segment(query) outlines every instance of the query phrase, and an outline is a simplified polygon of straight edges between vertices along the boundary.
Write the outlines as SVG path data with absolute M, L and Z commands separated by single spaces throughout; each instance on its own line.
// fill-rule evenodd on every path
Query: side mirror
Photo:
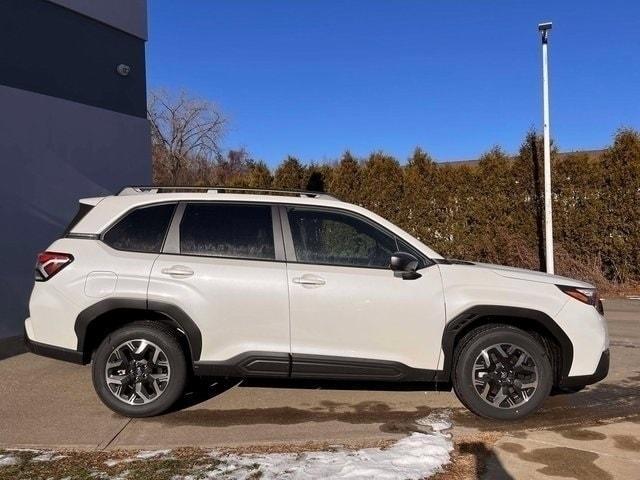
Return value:
M 408 280 L 416 279 L 422 276 L 416 271 L 419 265 L 419 260 L 412 254 L 405 252 L 396 252 L 391 256 L 390 265 L 391 270 L 393 270 L 395 275 Z

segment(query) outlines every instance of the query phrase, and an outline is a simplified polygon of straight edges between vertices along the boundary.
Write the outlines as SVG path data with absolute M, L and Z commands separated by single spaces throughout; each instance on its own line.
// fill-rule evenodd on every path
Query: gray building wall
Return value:
M 146 35 L 146 9 L 144 1 L 132 0 L 51 1 L 43 0 L 1 0 L 0 5 L 0 44 L 12 46 L 0 50 L 0 250 L 4 268 L 0 270 L 0 358 L 12 348 L 7 341 L 22 334 L 22 323 L 28 311 L 28 298 L 32 287 L 35 256 L 60 235 L 77 210 L 79 198 L 108 194 L 126 184 L 149 184 L 151 177 L 151 161 L 149 127 L 145 114 L 146 88 L 144 57 L 144 39 Z M 124 78 L 115 71 L 118 63 L 131 65 L 131 74 Z

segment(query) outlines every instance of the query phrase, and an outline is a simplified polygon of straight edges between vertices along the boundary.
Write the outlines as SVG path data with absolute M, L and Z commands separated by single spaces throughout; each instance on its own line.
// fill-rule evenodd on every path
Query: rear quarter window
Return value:
M 176 204 L 163 204 L 138 208 L 127 214 L 106 232 L 103 236 L 103 242 L 115 249 L 129 251 L 151 253 L 160 253 Z
M 63 236 L 68 235 L 71 231 L 87 214 L 87 213 L 93 209 L 93 205 L 81 203 L 80 202 L 78 210 L 76 214 L 63 232 Z

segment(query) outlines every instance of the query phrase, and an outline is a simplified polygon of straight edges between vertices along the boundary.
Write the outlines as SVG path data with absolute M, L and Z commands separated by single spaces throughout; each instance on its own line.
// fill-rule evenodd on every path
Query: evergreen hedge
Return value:
M 474 165 L 437 163 L 419 147 L 404 166 L 395 158 L 377 151 L 365 159 L 356 159 L 347 151 L 338 161 L 328 164 L 303 166 L 296 158 L 289 157 L 271 173 L 264 163 L 251 160 L 245 151 L 236 151 L 212 163 L 193 160 L 180 177 L 183 184 L 210 184 L 259 188 L 306 189 L 329 192 L 346 201 L 361 205 L 379 214 L 400 226 L 446 257 L 510 265 L 539 270 L 544 268 L 542 142 L 536 134 L 529 132 L 516 156 L 511 157 L 498 147 L 492 148 Z M 612 145 L 597 156 L 575 153 L 559 156 L 556 148 L 551 149 L 556 272 L 595 283 L 604 290 L 634 289 L 640 282 L 640 133 L 631 129 L 621 129 L 616 133 Z M 155 182 L 160 185 L 169 183 L 161 168 L 154 168 Z

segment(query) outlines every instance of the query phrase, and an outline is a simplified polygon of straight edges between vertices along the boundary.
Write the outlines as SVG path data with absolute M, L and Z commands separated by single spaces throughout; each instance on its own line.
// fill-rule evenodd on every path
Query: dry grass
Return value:
M 92 452 L 68 451 L 56 451 L 54 455 L 61 455 L 65 457 L 48 461 L 34 461 L 33 459 L 44 452 L 28 450 L 0 450 L 0 453 L 13 455 L 19 461 L 14 465 L 0 466 L 0 480 L 55 480 L 68 478 L 75 480 L 84 480 L 106 478 L 116 478 L 126 475 L 126 480 L 145 480 L 150 479 L 159 480 L 170 479 L 177 475 L 188 475 L 198 471 L 203 471 L 219 463 L 216 459 L 208 455 L 205 451 L 197 449 L 177 449 L 172 451 L 169 456 L 151 460 L 135 459 L 135 452 L 127 451 Z M 119 460 L 123 462 L 110 466 L 104 463 L 110 460 Z
M 389 447 L 395 441 L 387 439 L 336 445 L 325 442 L 310 442 L 302 444 L 278 444 L 217 449 L 214 456 L 211 449 L 185 448 L 172 449 L 168 454 L 147 459 L 137 458 L 138 450 L 88 451 L 66 450 L 34 450 L 28 449 L 0 450 L 0 455 L 11 455 L 18 460 L 14 465 L 0 466 L 0 480 L 72 480 L 113 479 L 120 478 L 128 480 L 168 480 L 178 476 L 188 476 L 193 479 L 208 478 L 206 472 L 225 462 L 218 459 L 226 454 L 241 454 L 300 453 L 312 451 L 328 451 L 345 449 L 380 448 Z M 43 454 L 51 454 L 54 459 L 43 461 L 33 460 Z M 260 473 L 256 464 L 256 472 L 249 478 L 259 478 Z
M 0 450 L 0 454 L 11 455 L 19 459 L 15 465 L 0 466 L 0 480 L 85 480 L 105 478 L 125 478 L 129 480 L 168 480 L 177 475 L 191 475 L 194 479 L 205 478 L 205 472 L 222 463 L 211 455 L 211 450 L 192 448 L 177 448 L 166 455 L 151 459 L 138 459 L 134 456 L 140 451 L 123 450 L 105 451 L 86 451 L 64 450 L 57 451 L 43 450 Z M 451 462 L 444 471 L 430 478 L 437 480 L 454 479 L 477 479 L 484 471 L 487 460 L 492 456 L 492 446 L 500 435 L 486 432 L 469 437 L 462 436 L 456 440 Z M 373 447 L 384 448 L 394 443 L 391 439 L 338 445 L 322 442 L 311 442 L 303 444 L 279 444 L 260 446 L 228 448 L 217 450 L 220 454 L 233 453 L 301 453 L 307 451 L 332 450 L 344 448 L 357 449 Z M 61 458 L 45 461 L 34 461 L 34 458 L 44 453 L 50 453 Z M 110 466 L 106 461 L 120 461 Z M 256 478 L 260 477 L 257 470 Z

